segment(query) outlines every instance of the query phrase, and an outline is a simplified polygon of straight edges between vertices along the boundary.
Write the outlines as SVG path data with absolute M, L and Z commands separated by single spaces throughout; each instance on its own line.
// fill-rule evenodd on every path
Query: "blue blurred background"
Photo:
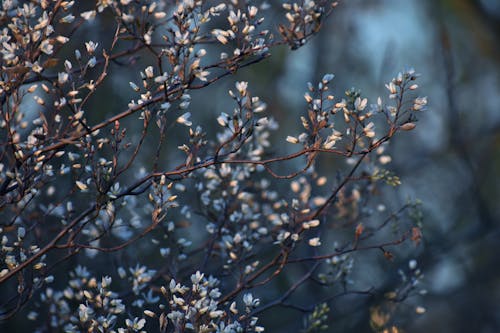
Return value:
M 372 99 L 385 94 L 383 83 L 404 67 L 413 67 L 421 74 L 420 93 L 429 97 L 429 111 L 420 116 L 417 128 L 414 132 L 397 138 L 392 146 L 392 167 L 402 179 L 400 196 L 421 198 L 424 209 L 424 246 L 417 259 L 424 273 L 428 293 L 423 302 L 427 310 L 426 314 L 403 325 L 407 332 L 474 332 L 489 333 L 500 332 L 500 267 L 497 252 L 500 247 L 500 177 L 500 0 L 353 0 L 341 2 L 319 35 L 299 51 L 284 54 L 285 61 L 280 69 L 276 70 L 282 61 L 276 56 L 270 60 L 278 74 L 275 86 L 266 85 L 267 97 L 277 118 L 285 123 L 289 113 L 298 114 L 303 104 L 301 94 L 292 93 L 303 90 L 303 81 L 317 81 L 326 71 L 336 74 L 333 86 L 339 96 L 345 88 L 355 86 Z M 360 332 L 360 327 L 352 323 L 340 331 Z M 263 69 L 256 78 L 269 70 Z

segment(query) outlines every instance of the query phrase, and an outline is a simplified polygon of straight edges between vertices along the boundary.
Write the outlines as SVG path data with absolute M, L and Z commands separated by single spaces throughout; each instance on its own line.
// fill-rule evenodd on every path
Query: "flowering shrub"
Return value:
M 22 309 L 40 332 L 59 330 L 67 332 L 262 332 L 265 328 L 258 318 L 282 305 L 305 313 L 304 331 L 311 332 L 327 328 L 329 303 L 337 299 L 334 292 L 376 294 L 375 289 L 363 292 L 350 287 L 355 257 L 378 250 L 388 259 L 393 259 L 392 247 L 409 240 L 418 245 L 421 237 L 418 203 L 409 202 L 391 211 L 383 203 L 383 187 L 399 185 L 400 179 L 385 167 L 392 159 L 386 152 L 388 143 L 398 132 L 413 130 L 417 114 L 426 108 L 427 98 L 415 95 L 417 75 L 411 68 L 400 73 L 386 86 L 390 96 L 371 103 L 354 88 L 337 97 L 330 89 L 334 75 L 326 74 L 318 83 L 307 85 L 300 133 L 283 135 L 266 109 L 266 103 L 253 94 L 250 83 L 239 80 L 229 92 L 229 105 L 207 125 L 199 122 L 195 109 L 190 110 L 191 92 L 201 90 L 270 56 L 274 48 L 285 45 L 294 50 L 304 45 L 320 28 L 337 4 L 326 0 L 285 3 L 278 10 L 264 1 L 205 1 L 99 0 L 94 3 L 54 0 L 29 2 L 6 0 L 1 6 L 0 157 L 1 246 L 0 259 L 1 320 L 10 322 Z M 396 305 L 414 292 L 422 275 L 412 260 L 409 275 L 401 271 L 403 283 L 389 293 L 386 299 Z M 132 99 L 120 102 L 120 113 L 103 109 L 108 80 L 131 93 Z M 306 307 L 291 300 L 299 288 L 322 287 L 327 297 L 314 297 Z M 113 30 L 85 41 L 85 31 L 98 22 L 114 26 Z M 371 315 L 372 328 L 383 331 L 392 323 L 376 308 Z M 334 155 L 336 169 L 323 174 L 316 165 Z M 276 153 L 274 138 L 289 146 L 289 153 Z M 135 70 L 135 77 L 125 85 L 123 68 Z M 266 12 L 281 10 L 281 17 L 267 23 Z

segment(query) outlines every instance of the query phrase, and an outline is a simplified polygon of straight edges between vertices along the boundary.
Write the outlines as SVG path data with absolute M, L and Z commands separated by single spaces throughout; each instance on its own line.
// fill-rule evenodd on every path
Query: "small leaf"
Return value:
M 385 251 L 384 249 L 384 257 L 388 260 L 392 261 L 394 259 L 394 255 L 389 251 Z
M 359 223 L 356 228 L 355 231 L 355 236 L 356 240 L 359 239 L 359 238 L 363 232 L 364 231 L 364 227 L 362 223 Z
M 414 245 L 419 245 L 420 241 L 421 241 L 422 235 L 420 228 L 416 227 L 413 227 L 412 230 L 411 240 L 416 244 Z
M 45 63 L 44 61 L 43 68 L 47 69 L 48 68 L 54 67 L 59 63 L 59 59 L 57 58 L 49 58 Z

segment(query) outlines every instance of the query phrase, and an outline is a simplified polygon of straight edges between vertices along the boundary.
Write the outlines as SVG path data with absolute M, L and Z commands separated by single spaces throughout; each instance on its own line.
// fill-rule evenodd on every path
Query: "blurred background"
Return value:
M 264 99 L 270 102 L 270 109 L 282 124 L 302 111 L 302 95 L 295 92 L 304 90 L 304 81 L 316 82 L 325 73 L 334 73 L 333 89 L 338 95 L 351 86 L 359 88 L 366 97 L 385 96 L 384 84 L 405 67 L 414 67 L 422 76 L 419 83 L 421 94 L 429 97 L 429 110 L 421 115 L 415 131 L 397 138 L 391 146 L 393 159 L 392 167 L 403 181 L 399 195 L 422 199 L 424 209 L 424 247 L 416 259 L 425 275 L 425 283 L 428 293 L 422 301 L 427 311 L 424 315 L 412 318 L 402 326 L 406 332 L 500 332 L 500 267 L 497 252 L 500 246 L 500 0 L 353 0 L 341 2 L 318 36 L 302 49 L 274 57 L 260 66 L 260 70 L 250 82 L 262 81 Z M 332 326 L 330 331 L 347 332 L 369 331 L 367 325 L 355 321 L 343 326 Z M 264 72 L 279 77 L 274 81 L 265 80 Z M 342 310 L 331 316 L 342 318 Z

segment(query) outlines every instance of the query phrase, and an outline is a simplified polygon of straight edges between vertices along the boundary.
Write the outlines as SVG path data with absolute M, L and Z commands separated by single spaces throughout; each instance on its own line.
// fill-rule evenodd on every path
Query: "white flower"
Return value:
M 70 23 L 74 21 L 75 18 L 76 17 L 70 14 L 64 17 L 59 20 L 62 23 Z
M 144 310 L 143 313 L 149 317 L 154 317 L 157 315 L 152 311 L 148 310 Z
M 417 97 L 414 101 L 413 110 L 417 111 L 422 110 L 424 109 L 427 104 L 427 97 Z
M 379 157 L 379 162 L 383 165 L 390 163 L 392 159 L 389 155 L 383 155 Z
M 212 35 L 214 35 L 219 42 L 223 44 L 227 44 L 229 40 L 228 37 L 233 38 L 234 38 L 235 34 L 231 30 L 227 30 L 215 29 L 212 31 Z
M 406 123 L 400 126 L 400 129 L 407 131 L 413 130 L 416 126 L 416 124 L 411 122 L 407 123 Z
M 108 276 L 104 276 L 106 277 L 102 277 L 101 283 L 101 287 L 104 288 L 105 288 L 109 287 L 112 281 L 112 278 Z
M 33 311 L 31 311 L 27 316 L 28 320 L 33 320 L 33 321 L 37 319 L 38 315 L 38 313 Z
M 250 6 L 248 9 L 248 16 L 251 18 L 255 17 L 258 11 L 258 8 L 255 6 Z
M 76 181 L 76 184 L 78 188 L 82 191 L 84 191 L 88 189 L 88 186 L 84 183 L 80 181 Z
M 80 16 L 86 20 L 91 20 L 95 18 L 96 14 L 95 10 L 90 10 L 92 11 L 86 11 L 81 13 Z
M 332 74 L 325 74 L 322 79 L 322 83 L 325 84 L 329 83 L 334 77 L 334 75 Z
M 248 86 L 248 82 L 242 81 L 238 82 L 236 82 L 235 86 L 238 91 L 242 96 L 246 95 L 246 91 Z
M 85 42 L 86 49 L 89 54 L 92 55 L 95 51 L 99 44 L 92 41 L 88 41 L 90 42 Z
M 396 86 L 393 82 L 389 82 L 391 83 L 385 85 L 388 90 L 389 90 L 390 94 L 396 94 L 397 91 Z
M 126 277 L 126 272 L 124 268 L 123 267 L 119 267 L 118 270 L 118 274 L 122 279 Z
M 161 109 L 165 111 L 167 111 L 171 106 L 171 104 L 167 102 L 163 103 L 160 106 Z
M 129 319 L 126 319 L 126 326 L 136 331 L 142 329 L 144 326 L 146 321 L 144 318 L 140 319 L 136 317 L 133 321 Z
M 371 122 L 363 128 L 363 131 L 366 137 L 371 138 L 373 138 L 375 135 L 375 133 L 373 129 L 374 128 L 374 124 L 375 123 Z
M 58 81 L 59 85 L 61 85 L 67 82 L 67 81 L 69 77 L 68 73 L 63 72 L 59 72 L 58 75 Z
M 307 103 L 311 103 L 313 100 L 313 98 L 309 95 L 310 94 L 306 92 L 304 95 L 304 97 Z
M 269 123 L 269 119 L 266 117 L 261 117 L 263 118 L 259 118 L 256 123 L 256 126 L 264 126 L 268 124 Z
M 230 24 L 230 25 L 234 25 L 240 21 L 241 16 L 241 12 L 239 9 L 236 14 L 233 10 L 231 10 L 227 18 Z
M 355 101 L 354 105 L 356 109 L 356 110 L 361 111 L 365 109 L 367 104 L 367 100 L 366 98 L 362 99 L 359 97 L 357 97 Z
M 230 306 L 230 310 L 233 314 L 237 314 L 238 312 L 237 308 L 236 307 L 236 302 L 232 302 Z
M 222 112 L 220 116 L 218 117 L 217 118 L 217 122 L 218 122 L 220 126 L 224 127 L 227 126 L 228 121 L 229 117 L 226 113 Z
M 153 68 L 152 66 L 148 66 L 145 70 L 146 77 L 148 78 L 152 78 L 154 77 L 154 73 Z
M 214 318 L 221 317 L 224 313 L 224 311 L 220 310 L 214 310 L 216 311 L 211 311 L 209 314 L 210 318 Z
M 21 239 L 25 237 L 26 231 L 24 227 L 19 227 L 17 231 L 19 232 L 17 232 L 18 234 L 18 238 L 20 238 Z
M 154 82 L 157 83 L 164 83 L 168 78 L 166 74 L 162 75 L 157 77 L 155 77 Z
M 206 82 L 207 80 L 207 78 L 210 73 L 209 71 L 196 71 L 194 75 L 200 80 Z
M 304 229 L 308 229 L 313 228 L 319 226 L 320 222 L 318 219 L 316 219 L 309 221 L 305 222 L 304 221 L 302 225 Z
M 204 276 L 204 274 L 199 271 L 195 272 L 197 273 L 191 275 L 191 280 L 192 284 L 198 284 L 203 280 Z
M 70 39 L 64 36 L 57 36 L 56 39 L 59 43 L 63 44 L 67 43 Z
M 326 139 L 323 145 L 323 146 L 325 149 L 329 149 L 333 148 L 337 141 L 342 138 L 342 133 L 338 131 L 334 130 L 333 129 L 333 133 L 329 136 Z
M 44 53 L 48 55 L 51 55 L 53 52 L 53 45 L 51 44 L 49 40 L 44 40 L 40 45 L 40 50 Z M 6 44 L 5 42 L 4 44 Z
M 415 310 L 417 314 L 423 314 L 427 311 L 426 310 L 424 307 L 420 306 L 417 306 Z
M 201 49 L 197 51 L 196 56 L 200 58 L 206 55 L 206 53 L 207 53 L 205 49 Z
M 72 67 L 72 63 L 68 60 L 66 60 L 65 59 L 64 66 L 67 71 L 71 71 Z
M 134 82 L 129 82 L 130 87 L 135 91 L 137 92 L 141 90 L 140 89 Z
M 257 307 L 260 303 L 260 299 L 256 298 L 254 299 L 252 294 L 251 293 L 247 293 L 243 295 L 243 300 L 244 304 L 248 307 Z
M 89 67 L 92 68 L 97 64 L 97 61 L 95 57 L 93 57 L 89 59 L 88 64 Z
M 182 124 L 189 127 L 190 125 L 191 127 L 192 123 L 189 119 L 191 115 L 191 113 L 190 112 L 186 112 L 176 120 L 178 122 L 176 123 Z
M 309 239 L 308 244 L 313 247 L 316 247 L 321 245 L 321 242 L 319 237 L 316 237 Z
M 80 304 L 79 307 L 79 316 L 80 322 L 85 322 L 89 320 L 89 317 L 93 312 L 92 308 L 90 308 L 84 305 L 85 304 Z

